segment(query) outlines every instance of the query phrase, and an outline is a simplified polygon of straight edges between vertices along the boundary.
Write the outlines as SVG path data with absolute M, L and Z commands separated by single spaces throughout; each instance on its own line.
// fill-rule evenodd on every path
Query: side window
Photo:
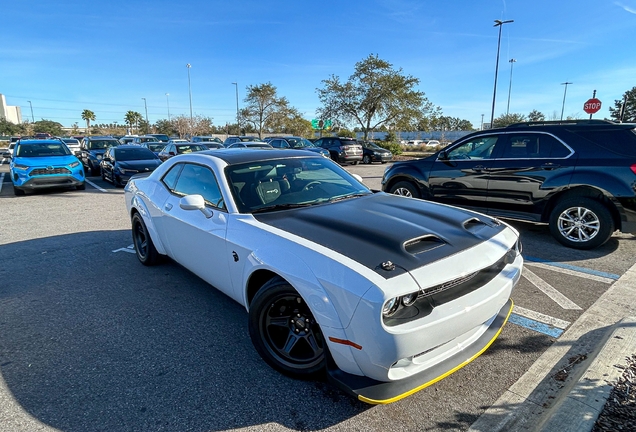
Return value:
M 164 184 L 170 191 L 174 191 L 177 179 L 182 168 L 183 168 L 183 164 L 176 164 L 165 174 L 162 180 Z
M 282 146 L 282 140 L 275 139 L 270 141 L 270 145 L 275 148 L 281 148 Z
M 179 176 L 174 191 L 176 193 L 182 196 L 196 194 L 202 195 L 207 204 L 216 207 L 224 209 L 225 207 L 217 180 L 211 170 L 203 166 L 192 164 L 184 164 L 183 170 Z
M 567 156 L 571 151 L 552 136 L 547 134 L 529 133 L 525 134 L 510 134 L 501 158 L 528 159 L 551 158 L 558 158 Z
M 494 135 L 490 136 L 481 136 L 475 137 L 463 143 L 447 152 L 447 157 L 452 160 L 471 159 L 490 159 L 494 148 L 498 140 L 499 135 Z

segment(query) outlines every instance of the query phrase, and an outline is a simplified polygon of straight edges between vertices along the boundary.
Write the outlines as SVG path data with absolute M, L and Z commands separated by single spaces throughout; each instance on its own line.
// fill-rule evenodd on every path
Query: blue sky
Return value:
M 142 98 L 146 98 L 150 123 L 173 115 L 189 114 L 187 63 L 192 65 L 190 71 L 193 113 L 211 117 L 217 126 L 236 121 L 236 96 L 234 82 L 238 82 L 240 106 L 247 86 L 270 82 L 308 119 L 313 119 L 319 104 L 316 90 L 332 73 L 346 80 L 356 63 L 373 53 L 420 80 L 419 89 L 447 115 L 468 120 L 479 128 L 482 113 L 489 122 L 493 93 L 498 31 L 493 25 L 495 19 L 515 21 L 503 26 L 495 117 L 506 112 L 510 75 L 510 59 L 514 57 L 510 112 L 527 114 L 535 108 L 548 116 L 561 113 L 565 82 L 573 82 L 568 86 L 564 115 L 584 118 L 583 105 L 595 89 L 604 106 L 595 118 L 609 117 L 609 107 L 636 84 L 636 0 L 435 1 L 431 0 L 301 1 L 264 0 L 206 1 L 148 1 L 0 0 L 3 21 L 0 30 L 0 90 L 9 105 L 21 106 L 24 119 L 32 117 L 28 101 L 32 102 L 35 120 L 50 119 L 71 127 L 75 122 L 82 126 L 81 111 L 88 108 L 96 113 L 96 123 L 124 123 L 124 114 L 130 109 L 146 115 Z

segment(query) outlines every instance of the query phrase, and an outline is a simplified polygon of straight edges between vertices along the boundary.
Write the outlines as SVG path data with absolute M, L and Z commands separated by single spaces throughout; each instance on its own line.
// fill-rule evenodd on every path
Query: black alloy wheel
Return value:
M 159 255 L 149 234 L 143 219 L 139 213 L 135 213 L 132 217 L 132 235 L 134 248 L 138 259 L 143 265 L 150 266 L 157 264 L 159 260 Z
M 420 194 L 416 188 L 411 182 L 405 181 L 400 181 L 393 185 L 390 189 L 390 193 L 402 196 L 417 198 L 420 198 Z
M 372 162 L 371 157 L 368 155 L 364 155 L 363 158 L 363 164 L 371 164 Z
M 260 356 L 273 368 L 284 374 L 297 378 L 309 378 L 323 371 L 326 365 L 326 345 L 320 328 L 309 307 L 295 289 L 285 281 L 279 278 L 274 278 L 265 284 L 255 296 L 250 306 L 249 319 L 249 331 L 252 342 Z
M 550 214 L 549 226 L 551 233 L 557 241 L 566 246 L 577 249 L 592 249 L 602 245 L 608 241 L 615 229 L 613 219 L 610 212 L 602 203 L 587 197 L 578 197 L 565 200 L 557 204 Z

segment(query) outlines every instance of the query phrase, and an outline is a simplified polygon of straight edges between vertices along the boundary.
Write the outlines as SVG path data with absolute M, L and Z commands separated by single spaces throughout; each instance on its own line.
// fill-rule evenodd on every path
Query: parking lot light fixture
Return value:
M 574 83 L 571 82 L 565 82 L 560 84 L 565 86 L 564 90 L 564 94 L 563 99 L 561 116 L 560 120 L 563 120 L 564 109 L 566 97 L 567 90 L 567 86 Z
M 186 66 L 188 71 L 188 86 L 189 92 L 190 112 L 190 138 L 192 135 L 193 121 L 192 100 L 191 86 L 190 75 L 191 64 L 188 63 Z
M 30 104 L 30 108 L 32 116 L 32 121 L 34 124 L 34 117 L 33 113 L 32 102 L 30 101 L 27 102 Z
M 501 34 L 502 30 L 503 24 L 511 23 L 515 20 L 495 20 L 494 27 L 499 27 L 498 38 L 497 52 L 496 63 L 495 75 L 493 96 L 491 116 L 491 128 L 493 127 L 494 119 L 495 104 L 497 84 L 498 69 L 500 49 Z

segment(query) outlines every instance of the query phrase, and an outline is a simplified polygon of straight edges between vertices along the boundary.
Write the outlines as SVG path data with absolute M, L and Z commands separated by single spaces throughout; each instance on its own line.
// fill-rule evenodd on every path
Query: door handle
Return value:
M 478 165 L 472 168 L 474 169 L 472 170 L 480 172 L 485 170 L 486 168 L 482 165 Z
M 560 165 L 551 163 L 547 163 L 542 165 L 541 164 L 541 168 L 545 170 L 551 170 L 556 169 L 560 167 Z
M 164 207 L 164 208 L 166 211 L 170 211 L 173 207 L 174 206 L 170 203 L 167 203 Z

